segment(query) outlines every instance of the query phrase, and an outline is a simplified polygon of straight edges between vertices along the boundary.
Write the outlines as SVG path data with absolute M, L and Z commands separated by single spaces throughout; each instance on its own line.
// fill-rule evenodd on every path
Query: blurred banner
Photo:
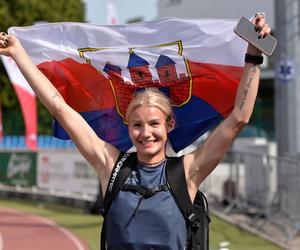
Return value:
M 176 124 L 176 128 L 169 133 L 169 141 L 176 153 L 189 145 L 198 138 L 225 118 L 232 110 L 237 87 L 242 73 L 246 43 L 234 34 L 235 20 L 205 19 L 186 19 L 166 18 L 161 20 L 125 25 L 98 26 L 84 23 L 54 23 L 42 24 L 29 27 L 14 27 L 9 29 L 9 33 L 17 36 L 35 63 L 39 68 L 57 88 L 67 103 L 84 117 L 100 138 L 125 151 L 131 148 L 132 144 L 129 137 L 125 117 L 127 107 L 134 93 L 145 88 L 154 87 L 166 94 L 173 102 Z M 54 136 L 63 139 L 69 139 L 68 135 L 56 121 L 54 127 Z
M 86 195 L 94 198 L 98 193 L 99 188 L 99 180 L 95 171 L 77 151 L 59 150 L 39 150 L 38 152 L 20 151 L 17 152 L 11 151 L 0 152 L 0 184 L 8 186 L 33 187 L 37 187 L 39 190 L 43 190 L 51 192 L 61 192 L 69 194 L 73 194 Z
M 7 185 L 20 186 L 30 187 L 31 186 L 36 186 L 36 162 L 37 154 L 34 152 L 0 152 L 0 183 Z
M 32 150 L 36 150 L 37 146 L 37 115 L 36 98 L 34 93 L 29 85 L 19 70 L 17 66 L 11 58 L 3 56 L 1 56 L 2 61 L 7 72 L 9 78 L 15 90 L 18 97 L 23 115 L 25 127 L 25 142 L 28 147 Z
M 113 0 L 107 0 L 107 24 L 113 25 L 118 24 L 118 21 L 117 14 L 115 6 L 113 2 Z
M 37 186 L 42 189 L 53 190 L 72 193 L 77 193 L 95 196 L 98 194 L 98 184 L 99 180 L 94 170 L 79 153 L 75 152 L 55 151 L 40 151 L 38 155 L 37 182 Z

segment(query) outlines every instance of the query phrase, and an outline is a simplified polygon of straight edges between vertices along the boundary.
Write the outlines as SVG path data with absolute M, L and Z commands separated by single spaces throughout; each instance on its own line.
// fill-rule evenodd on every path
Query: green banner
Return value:
M 34 152 L 0 152 L 0 182 L 6 185 L 31 186 L 36 186 L 37 158 L 37 154 Z

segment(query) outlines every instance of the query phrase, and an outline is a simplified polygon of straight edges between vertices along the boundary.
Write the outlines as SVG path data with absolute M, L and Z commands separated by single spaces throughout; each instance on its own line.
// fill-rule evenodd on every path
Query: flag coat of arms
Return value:
M 154 21 L 125 25 L 101 26 L 79 23 L 51 23 L 41 24 L 29 27 L 11 27 L 8 32 L 17 36 L 34 62 L 56 87 L 69 105 L 81 114 L 95 131 L 100 138 L 116 146 L 121 150 L 128 150 L 132 145 L 128 135 L 125 117 L 126 109 L 134 93 L 150 87 L 157 88 L 169 97 L 173 104 L 176 122 L 176 127 L 168 136 L 173 149 L 177 152 L 189 145 L 203 134 L 223 120 L 232 110 L 236 92 L 242 72 L 246 43 L 233 33 L 237 20 L 195 19 L 186 19 L 167 18 Z M 68 139 L 68 135 L 56 121 L 54 127 L 54 135 L 59 138 Z

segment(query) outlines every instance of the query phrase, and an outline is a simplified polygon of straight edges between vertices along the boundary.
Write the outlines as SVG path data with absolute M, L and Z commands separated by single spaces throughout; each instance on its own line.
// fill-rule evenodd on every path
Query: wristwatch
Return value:
M 244 59 L 246 63 L 253 63 L 255 65 L 259 65 L 263 63 L 263 56 L 259 55 L 252 55 L 248 53 L 245 54 L 245 59 Z

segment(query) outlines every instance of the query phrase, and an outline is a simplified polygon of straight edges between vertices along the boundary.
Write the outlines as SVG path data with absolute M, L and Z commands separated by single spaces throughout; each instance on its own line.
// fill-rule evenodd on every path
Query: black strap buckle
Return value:
M 149 188 L 151 189 L 147 189 L 143 196 L 145 199 L 146 199 L 152 196 L 156 193 L 155 189 Z
M 191 213 L 188 217 L 188 218 L 192 225 L 195 221 L 196 219 L 196 217 L 195 213 Z

